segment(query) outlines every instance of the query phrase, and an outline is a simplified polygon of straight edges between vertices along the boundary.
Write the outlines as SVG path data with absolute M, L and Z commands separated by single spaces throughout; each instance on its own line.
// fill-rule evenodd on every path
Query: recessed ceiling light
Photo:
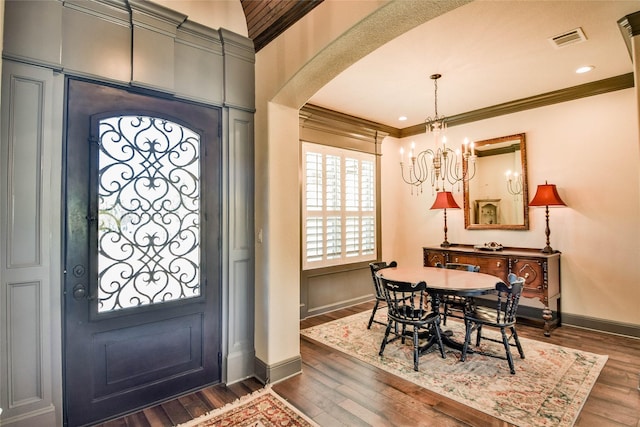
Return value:
M 587 73 L 588 72 L 592 71 L 595 67 L 593 66 L 583 66 L 576 69 L 576 73 L 579 74 Z
M 405 116 L 401 116 L 397 119 L 400 121 L 406 121 L 407 119 L 407 117 Z

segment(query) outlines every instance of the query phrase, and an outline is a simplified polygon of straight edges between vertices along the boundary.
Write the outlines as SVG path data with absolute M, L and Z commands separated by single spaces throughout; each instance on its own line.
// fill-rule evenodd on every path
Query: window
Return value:
M 304 179 L 302 200 L 303 208 L 303 249 L 303 269 L 309 269 L 363 261 L 373 260 L 376 256 L 376 198 L 375 155 L 304 142 L 302 147 L 303 157 L 303 175 Z
M 200 136 L 190 129 L 164 119 L 145 116 L 124 116 L 107 117 L 99 121 L 100 149 L 98 160 L 98 313 L 201 296 L 200 216 L 201 179 L 200 164 Z

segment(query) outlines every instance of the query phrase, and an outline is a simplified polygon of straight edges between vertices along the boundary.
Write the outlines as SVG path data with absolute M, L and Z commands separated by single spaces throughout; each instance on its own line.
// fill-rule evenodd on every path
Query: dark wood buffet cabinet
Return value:
M 544 322 L 544 336 L 550 336 L 551 326 L 560 326 L 560 252 L 549 254 L 543 253 L 538 249 L 507 247 L 497 251 L 478 249 L 471 245 L 454 244 L 448 247 L 433 246 L 429 247 L 423 247 L 423 266 L 434 266 L 438 262 L 444 264 L 448 262 L 466 263 L 480 266 L 480 272 L 494 275 L 506 282 L 508 273 L 512 273 L 525 278 L 525 285 L 522 296 L 526 298 L 537 298 L 544 306 L 542 313 L 542 318 Z M 555 314 L 550 308 L 551 303 L 555 303 L 556 309 Z

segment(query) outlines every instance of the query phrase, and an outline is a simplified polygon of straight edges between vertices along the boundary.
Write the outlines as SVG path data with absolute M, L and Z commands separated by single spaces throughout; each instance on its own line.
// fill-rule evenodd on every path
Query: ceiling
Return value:
M 624 88 L 632 84 L 633 64 L 618 22 L 622 18 L 640 10 L 640 0 L 475 0 L 410 30 L 353 64 L 321 89 L 307 101 L 313 105 L 381 124 L 398 136 L 418 133 L 426 118 L 434 115 L 434 81 L 428 77 L 436 73 L 443 75 L 438 81 L 438 113 L 450 117 L 451 125 L 481 118 L 476 112 L 533 97 L 549 98 L 546 94 L 565 89 L 626 75 Z M 323 0 L 233 0 L 240 2 L 246 19 L 248 34 L 258 51 L 314 8 L 322 4 Z M 587 40 L 557 48 L 549 39 L 580 28 Z M 159 0 L 174 8 L 185 7 L 187 0 Z M 576 74 L 575 70 L 582 65 L 593 65 L 595 70 L 585 74 Z M 198 5 L 221 0 L 193 0 Z M 326 0 L 336 2 L 375 0 Z M 399 116 L 407 116 L 407 121 L 398 121 Z
M 632 61 L 617 21 L 627 15 L 640 10 L 640 1 L 601 1 L 536 1 L 530 0 L 490 1 L 478 0 L 458 8 L 418 27 L 391 41 L 352 65 L 315 94 L 308 103 L 400 129 L 420 124 L 434 113 L 434 83 L 429 76 L 435 73 L 443 75 L 438 81 L 438 114 L 451 116 L 633 72 Z M 548 39 L 579 28 L 583 31 L 586 41 L 557 48 Z M 582 65 L 591 65 L 596 68 L 587 74 L 576 74 L 575 70 Z M 407 116 L 406 122 L 397 120 L 402 115 Z
M 247 23 L 248 36 L 253 40 L 256 52 L 260 50 L 267 44 L 322 2 L 322 0 L 240 0 Z

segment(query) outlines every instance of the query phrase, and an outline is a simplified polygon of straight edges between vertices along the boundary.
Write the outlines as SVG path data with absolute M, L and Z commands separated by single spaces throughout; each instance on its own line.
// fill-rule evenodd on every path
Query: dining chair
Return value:
M 476 348 L 480 345 L 482 339 L 503 344 L 506 353 L 506 357 L 491 353 L 479 352 L 484 355 L 506 359 L 509 365 L 511 374 L 515 374 L 514 361 L 510 350 L 510 346 L 516 346 L 521 358 L 525 358 L 523 350 L 516 331 L 516 318 L 518 306 L 525 279 L 510 272 L 508 276 L 509 285 L 499 281 L 496 285 L 497 299 L 495 308 L 485 307 L 477 307 L 472 311 L 467 312 L 464 317 L 465 323 L 465 340 L 461 357 L 461 361 L 465 361 L 472 334 L 476 330 Z M 482 335 L 482 330 L 484 326 L 500 329 L 502 340 L 487 337 Z M 506 332 L 507 328 L 512 333 L 509 337 Z M 512 337 L 515 343 L 509 343 Z
M 440 326 L 440 314 L 431 310 L 428 303 L 429 299 L 426 282 L 413 283 L 389 280 L 380 276 L 380 282 L 384 292 L 388 310 L 388 320 L 379 353 L 382 357 L 386 345 L 390 342 L 400 338 L 402 343 L 405 344 L 405 337 L 411 334 L 413 347 L 414 370 L 418 372 L 418 364 L 420 353 L 420 332 L 427 332 L 428 339 L 435 339 L 440 350 L 442 358 L 446 358 L 442 341 Z M 392 327 L 401 326 L 401 331 L 393 339 L 389 340 Z M 412 331 L 407 331 L 408 326 Z
M 443 309 L 442 312 L 443 325 L 446 325 L 447 317 L 453 317 L 461 319 L 464 319 L 464 312 L 468 310 L 472 310 L 475 305 L 475 300 L 471 297 L 467 297 L 451 295 L 442 295 L 440 298 L 440 303 Z M 441 268 L 452 269 L 473 272 L 480 272 L 480 266 L 471 264 L 459 263 L 447 263 L 444 265 L 438 262 L 435 266 Z
M 384 307 L 381 303 L 385 304 L 386 303 L 384 291 L 375 273 L 385 268 L 397 267 L 396 261 L 392 261 L 389 263 L 383 261 L 381 262 L 375 262 L 369 263 L 371 273 L 374 287 L 375 300 L 375 304 L 372 310 L 372 312 L 366 329 L 370 329 L 373 322 L 375 322 L 386 326 L 387 322 L 382 322 L 375 320 L 375 315 L 377 310 Z

